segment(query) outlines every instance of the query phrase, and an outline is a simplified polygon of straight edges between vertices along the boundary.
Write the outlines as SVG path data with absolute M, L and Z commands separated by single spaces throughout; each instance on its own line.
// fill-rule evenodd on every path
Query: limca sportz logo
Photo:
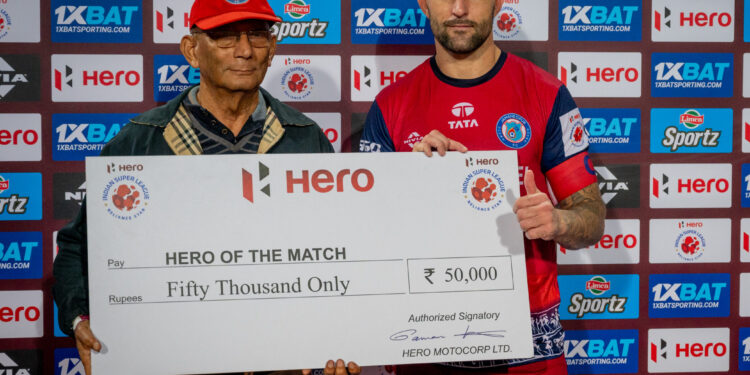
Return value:
M 562 319 L 632 319 L 638 317 L 638 275 L 562 275 L 558 277 L 560 287 L 561 301 L 560 315 Z

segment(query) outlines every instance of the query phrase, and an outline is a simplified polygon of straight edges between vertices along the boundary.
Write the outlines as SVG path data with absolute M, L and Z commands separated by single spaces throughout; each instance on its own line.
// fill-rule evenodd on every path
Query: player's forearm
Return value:
M 556 212 L 559 218 L 559 229 L 558 234 L 553 238 L 556 242 L 566 249 L 578 249 L 595 244 L 602 236 L 604 229 L 604 221 L 606 214 L 606 209 L 596 184 L 592 184 L 562 201 L 560 203 Z

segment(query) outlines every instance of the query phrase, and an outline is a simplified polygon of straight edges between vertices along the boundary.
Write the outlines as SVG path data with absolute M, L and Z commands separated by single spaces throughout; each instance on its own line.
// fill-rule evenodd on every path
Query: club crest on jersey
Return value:
M 496 127 L 496 132 L 499 139 L 504 145 L 514 149 L 519 149 L 525 147 L 530 141 L 532 134 L 531 128 L 527 120 L 518 114 L 513 113 L 509 113 L 502 116 L 498 121 Z

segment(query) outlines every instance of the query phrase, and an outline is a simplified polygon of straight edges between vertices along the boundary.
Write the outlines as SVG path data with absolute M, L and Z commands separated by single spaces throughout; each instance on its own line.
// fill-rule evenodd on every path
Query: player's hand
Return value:
M 94 335 L 90 328 L 90 324 L 89 320 L 84 320 L 77 324 L 74 334 L 75 334 L 76 345 L 80 358 L 83 363 L 85 372 L 87 375 L 91 375 L 91 350 L 98 352 L 101 350 L 101 345 Z
M 433 150 L 436 150 L 440 156 L 444 156 L 447 151 L 455 151 L 464 152 L 468 151 L 468 148 L 459 142 L 448 138 L 437 130 L 432 130 L 430 133 L 423 137 L 423 139 L 415 144 L 412 150 L 414 152 L 423 152 L 426 156 L 431 157 Z
M 338 359 L 334 364 L 334 360 L 329 360 L 326 364 L 324 371 L 324 375 L 359 375 L 361 372 L 361 368 L 354 362 L 349 362 L 347 365 L 342 359 Z M 311 375 L 311 369 L 302 370 L 303 375 Z
M 525 232 L 525 236 L 530 240 L 537 239 L 552 240 L 558 234 L 559 228 L 559 216 L 549 197 L 545 193 L 538 191 L 534 178 L 533 170 L 528 169 L 524 176 L 524 184 L 527 194 L 517 199 L 513 208 L 519 222 L 521 229 Z

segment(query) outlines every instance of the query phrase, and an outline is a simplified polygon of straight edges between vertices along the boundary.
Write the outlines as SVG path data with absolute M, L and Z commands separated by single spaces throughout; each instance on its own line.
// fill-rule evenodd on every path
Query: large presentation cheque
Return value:
M 343 358 L 364 365 L 504 359 L 532 357 L 532 341 L 522 233 L 511 206 L 519 194 L 519 171 L 515 151 L 455 153 L 429 158 L 419 153 L 116 157 L 86 158 L 91 327 L 106 349 L 92 358 L 95 374 L 187 374 L 322 367 L 327 359 Z

